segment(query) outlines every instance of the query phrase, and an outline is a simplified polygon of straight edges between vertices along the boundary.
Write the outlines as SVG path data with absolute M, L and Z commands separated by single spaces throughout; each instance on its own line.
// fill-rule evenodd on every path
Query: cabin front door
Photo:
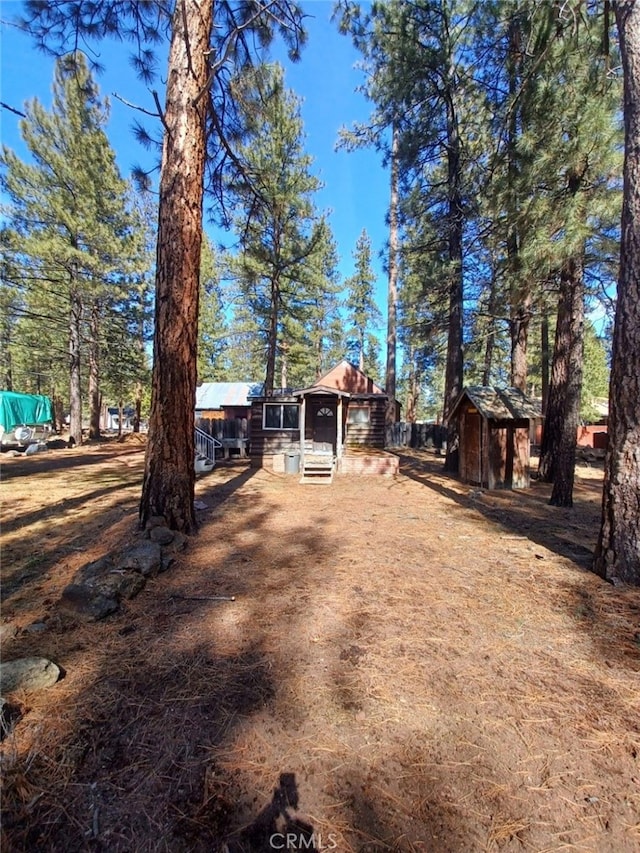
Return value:
M 312 404 L 313 430 L 313 446 L 314 452 L 335 453 L 337 436 L 337 404 L 335 400 L 322 400 L 318 401 L 314 400 Z

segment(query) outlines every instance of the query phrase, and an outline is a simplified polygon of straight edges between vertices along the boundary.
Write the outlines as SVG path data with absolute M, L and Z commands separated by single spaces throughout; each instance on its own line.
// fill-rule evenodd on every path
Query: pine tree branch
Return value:
M 9 111 L 23 118 L 26 118 L 26 114 L 0 100 L 0 107 Z
M 163 114 L 159 104 L 157 93 L 154 89 L 151 92 L 158 108 L 158 112 L 152 112 L 129 101 L 115 92 L 112 92 L 112 96 L 118 100 L 126 106 L 131 108 L 153 118 L 160 118 L 164 122 Z

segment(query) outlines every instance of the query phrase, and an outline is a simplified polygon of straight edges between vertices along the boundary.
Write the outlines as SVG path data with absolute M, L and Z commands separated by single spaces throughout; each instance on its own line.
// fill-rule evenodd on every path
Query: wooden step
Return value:
M 332 482 L 335 465 L 333 457 L 325 454 L 310 454 L 304 456 L 302 475 L 299 483 L 306 484 L 329 484 Z

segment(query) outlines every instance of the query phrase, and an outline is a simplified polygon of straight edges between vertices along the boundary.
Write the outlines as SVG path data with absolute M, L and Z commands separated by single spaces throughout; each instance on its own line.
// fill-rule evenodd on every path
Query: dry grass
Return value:
M 597 524 L 598 481 L 577 483 L 575 511 L 558 511 L 546 505 L 546 487 L 537 484 L 527 494 L 478 493 L 443 475 L 437 458 L 406 453 L 399 478 L 336 478 L 329 489 L 306 488 L 292 478 L 223 465 L 198 483 L 198 497 L 206 503 L 200 532 L 173 570 L 152 582 L 120 614 L 97 626 L 74 626 L 56 615 L 56 594 L 78 564 L 133 532 L 130 477 L 141 470 L 121 446 L 92 470 L 123 484 L 111 492 L 97 540 L 90 520 L 93 489 L 83 488 L 76 507 L 81 521 L 63 524 L 37 575 L 21 581 L 6 599 L 5 616 L 24 628 L 36 615 L 48 617 L 44 634 L 22 633 L 6 647 L 6 655 L 46 654 L 64 666 L 66 678 L 45 694 L 14 697 L 24 716 L 3 747 L 4 850 L 213 851 L 224 848 L 267 850 L 263 828 L 283 825 L 272 794 L 282 773 L 295 773 L 299 814 L 315 833 L 317 845 L 345 851 L 456 851 L 630 851 L 638 849 L 640 831 L 638 591 L 609 587 L 584 569 Z M 27 558 L 13 532 L 9 576 L 18 584 L 13 564 Z M 23 503 L 19 529 L 28 537 L 30 513 Z M 236 595 L 235 601 L 211 601 L 215 595 Z M 65 551 L 65 540 L 75 542 L 80 553 Z M 30 514 L 40 524 L 41 507 Z M 73 477 L 63 487 L 69 497 Z

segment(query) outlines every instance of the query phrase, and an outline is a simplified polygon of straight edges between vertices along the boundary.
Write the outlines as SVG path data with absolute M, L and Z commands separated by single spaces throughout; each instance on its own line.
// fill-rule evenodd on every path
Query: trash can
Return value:
M 300 470 L 300 455 L 299 451 L 289 451 L 285 453 L 285 474 L 298 474 Z

